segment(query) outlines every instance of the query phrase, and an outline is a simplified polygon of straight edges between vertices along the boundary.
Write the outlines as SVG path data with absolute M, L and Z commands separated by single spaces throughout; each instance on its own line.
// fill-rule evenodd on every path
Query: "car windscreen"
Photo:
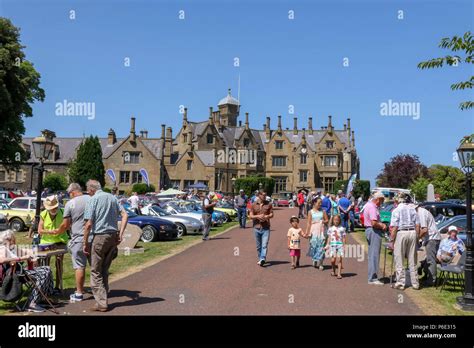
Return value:
M 152 210 L 160 216 L 168 216 L 172 215 L 172 214 L 168 212 L 157 206 L 152 206 L 150 209 Z
M 127 213 L 128 217 L 134 217 L 139 216 L 136 213 L 131 210 L 131 208 L 127 207 L 123 207 Z

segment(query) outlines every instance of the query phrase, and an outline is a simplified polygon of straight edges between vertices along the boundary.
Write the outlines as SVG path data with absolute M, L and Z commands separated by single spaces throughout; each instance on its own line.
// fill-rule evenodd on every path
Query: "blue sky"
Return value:
M 137 116 L 137 130 L 147 128 L 150 136 L 160 137 L 162 122 L 172 126 L 175 134 L 181 125 L 180 105 L 188 106 L 188 118 L 195 121 L 207 119 L 209 106 L 215 106 L 231 87 L 236 95 L 239 72 L 241 77 L 241 115 L 249 111 L 251 127 L 261 128 L 266 116 L 272 116 L 272 127 L 276 127 L 277 114 L 283 115 L 283 126 L 293 128 L 293 116 L 298 116 L 300 127 L 307 127 L 307 117 L 312 116 L 315 129 L 327 124 L 327 116 L 332 114 L 334 126 L 341 128 L 348 116 L 356 133 L 356 144 L 361 161 L 361 178 L 373 180 L 388 159 L 399 153 L 417 154 L 426 165 L 438 163 L 458 166 L 452 156 L 461 137 L 474 131 L 473 111 L 459 111 L 458 103 L 472 98 L 472 91 L 450 91 L 450 84 L 468 79 L 474 70 L 464 65 L 434 70 L 417 70 L 417 62 L 449 53 L 437 47 L 441 38 L 472 31 L 473 1 L 339 1 L 139 1 L 0 0 L 0 14 L 21 28 L 21 38 L 27 57 L 41 74 L 46 101 L 34 104 L 34 117 L 26 119 L 26 136 L 35 136 L 44 128 L 52 129 L 60 136 L 105 135 L 113 127 L 119 137 L 128 135 L 131 115 Z M 95 119 L 89 120 L 85 117 L 61 117 L 55 115 L 55 103 L 66 100 L 76 102 L 94 102 L 96 109 Z M 380 104 L 389 101 L 420 103 L 420 118 L 380 116 Z M 288 114 L 288 105 L 294 105 L 295 115 Z M 287 19 L 289 10 L 294 10 L 294 20 Z M 234 57 L 240 58 L 240 67 L 234 67 Z M 343 67 L 343 58 L 349 58 L 349 67 Z M 127 56 L 130 60 L 130 67 L 123 66 Z M 181 9 L 185 15 L 184 21 L 178 18 Z M 75 20 L 70 19 L 70 10 L 75 11 Z M 398 19 L 399 10 L 403 11 L 403 19 Z

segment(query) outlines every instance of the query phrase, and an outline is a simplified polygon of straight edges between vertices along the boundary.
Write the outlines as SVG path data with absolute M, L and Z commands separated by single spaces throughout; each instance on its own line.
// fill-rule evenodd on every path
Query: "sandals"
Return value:
M 337 275 L 337 279 L 342 279 L 342 275 Z

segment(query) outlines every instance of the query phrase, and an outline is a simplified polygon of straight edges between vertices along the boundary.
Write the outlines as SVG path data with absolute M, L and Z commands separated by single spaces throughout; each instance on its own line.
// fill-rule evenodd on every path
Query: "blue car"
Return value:
M 172 222 L 156 217 L 142 215 L 138 215 L 134 212 L 128 207 L 124 206 L 124 208 L 128 215 L 128 223 L 135 225 L 141 228 L 142 230 L 141 240 L 144 242 L 152 242 L 158 240 L 169 240 L 176 239 L 178 235 L 178 226 Z

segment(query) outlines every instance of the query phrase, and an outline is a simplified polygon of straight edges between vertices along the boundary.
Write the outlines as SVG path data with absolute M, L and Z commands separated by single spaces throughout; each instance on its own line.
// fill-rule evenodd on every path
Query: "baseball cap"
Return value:
M 384 194 L 380 191 L 375 191 L 377 192 L 374 192 L 373 196 L 372 194 L 373 199 L 385 198 Z
M 453 231 L 458 232 L 458 230 L 456 226 L 452 225 L 450 227 L 449 225 L 448 232 L 449 232 Z

